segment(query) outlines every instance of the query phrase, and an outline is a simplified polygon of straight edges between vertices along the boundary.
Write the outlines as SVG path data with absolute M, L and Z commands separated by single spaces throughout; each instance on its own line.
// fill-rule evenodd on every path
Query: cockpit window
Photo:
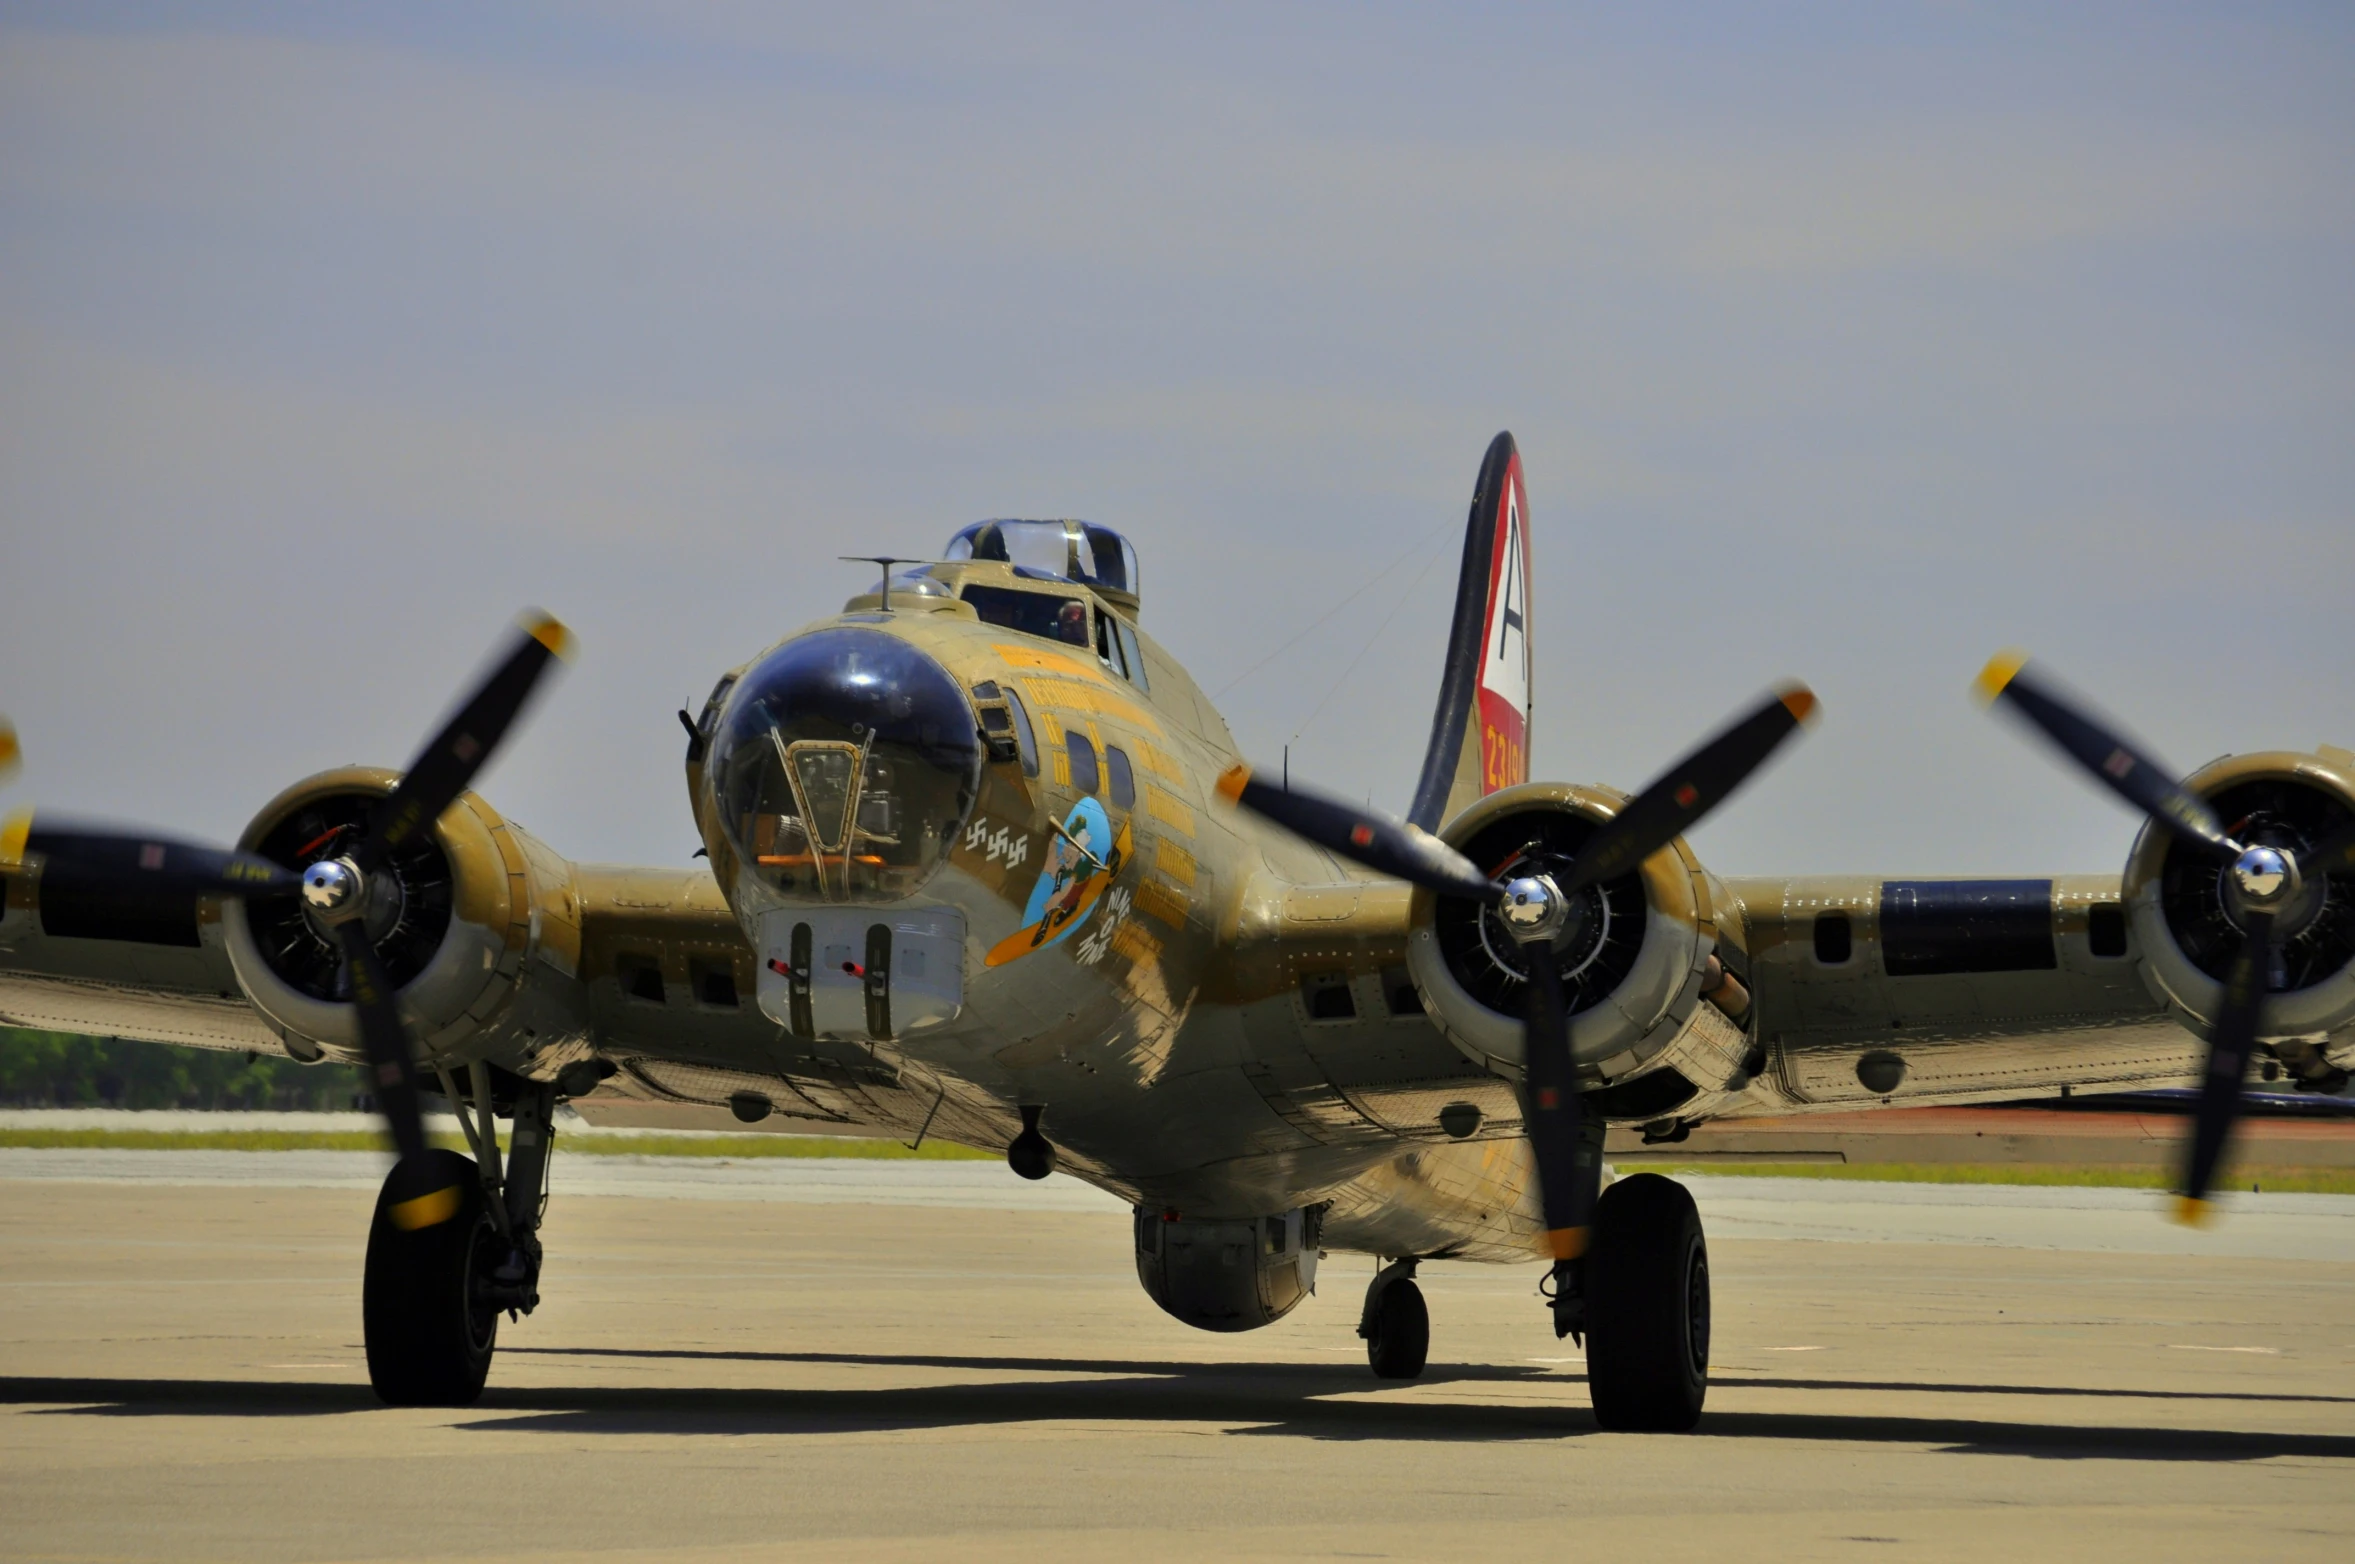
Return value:
M 1127 674 L 1124 659 L 1124 651 L 1117 638 L 1111 614 L 1099 613 L 1096 619 L 1096 647 L 1099 657 L 1109 670 L 1125 678 Z
M 1055 577 L 1107 587 L 1134 597 L 1141 596 L 1137 555 L 1126 539 L 1111 529 L 1078 520 L 1026 520 L 1004 519 L 976 523 L 960 531 L 951 541 L 943 557 L 952 561 L 968 559 L 995 560 Z
M 1040 763 L 1035 733 L 1026 707 L 1019 694 L 1009 687 L 1004 693 L 1013 722 L 1022 769 L 1026 776 L 1037 777 L 1040 773 Z
M 962 588 L 961 596 L 983 622 L 1083 647 L 1090 643 L 1087 606 L 1080 599 L 969 583 Z
M 1128 678 L 1142 690 L 1149 690 L 1149 682 L 1139 641 L 1135 630 L 1116 616 L 1105 616 L 1111 619 L 1123 653 Z

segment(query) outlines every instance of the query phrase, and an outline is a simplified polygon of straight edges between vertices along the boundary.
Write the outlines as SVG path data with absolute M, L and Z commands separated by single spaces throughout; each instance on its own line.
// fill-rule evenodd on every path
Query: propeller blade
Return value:
M 570 656 L 571 633 L 553 617 L 534 613 L 521 621 L 522 638 L 438 734 L 421 750 L 392 794 L 378 807 L 362 851 L 396 849 L 422 829 L 428 829 L 454 803 L 499 745 L 552 661 Z
M 160 835 L 36 816 L 28 809 L 0 821 L 0 867 L 15 866 L 30 858 L 41 859 L 44 884 L 96 891 L 138 891 L 216 896 L 251 896 L 294 891 L 301 878 L 268 860 L 249 853 L 215 848 Z
M 460 1207 L 460 1191 L 434 1174 L 429 1158 L 407 1029 L 400 1018 L 390 983 L 361 918 L 353 917 L 335 926 L 335 936 L 344 960 L 371 1087 L 401 1159 L 395 1171 L 394 1198 L 388 1204 L 388 1214 L 396 1226 L 412 1231 L 449 1220 Z
M 1593 834 L 1564 875 L 1561 892 L 1570 897 L 1585 887 L 1627 873 L 1684 831 L 1690 829 L 1741 786 L 1793 733 L 1816 718 L 1818 700 L 1804 685 L 1792 684 L 1670 767 Z
M 6 782 L 16 773 L 21 763 L 21 746 L 15 729 L 6 717 L 0 715 L 0 783 Z
M 1492 896 L 1496 887 L 1468 859 L 1435 837 L 1381 813 L 1305 791 L 1266 784 L 1256 779 L 1248 765 L 1237 763 L 1218 778 L 1219 794 L 1307 841 L 1371 869 L 1447 895 L 1484 899 Z
M 2241 1104 L 2249 1062 L 2254 1049 L 2270 975 L 2275 919 L 2271 912 L 2252 910 L 2245 914 L 2245 938 L 2225 981 L 2222 1003 L 2212 1028 L 2208 1058 L 2195 1111 L 2194 1130 L 2175 1216 L 2188 1225 L 2201 1225 L 2209 1215 L 2208 1195 Z
M 2027 654 L 2009 650 L 1991 659 L 1972 686 L 1984 705 L 2003 701 L 2046 735 L 2096 781 L 2183 838 L 2223 853 L 2235 852 L 2219 820 L 2205 802 L 2181 787 L 2166 768 L 2130 745 L 2111 728 L 2072 704 L 2039 678 L 2026 673 Z
M 1567 1036 L 1567 1015 L 1554 944 L 1540 939 L 1521 947 L 1531 966 L 1525 1029 L 1523 1098 L 1524 1126 L 1536 1168 L 1548 1251 L 1555 1260 L 1575 1259 L 1585 1251 L 1591 1217 L 1576 1165 L 1580 1128 L 1577 1082 Z

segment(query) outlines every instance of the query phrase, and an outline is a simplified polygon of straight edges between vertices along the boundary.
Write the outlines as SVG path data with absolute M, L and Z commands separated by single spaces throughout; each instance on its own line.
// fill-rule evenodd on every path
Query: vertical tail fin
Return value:
M 1529 635 L 1530 551 L 1526 494 L 1517 446 L 1508 431 L 1494 438 L 1483 460 L 1468 519 L 1453 622 L 1429 745 L 1408 820 L 1432 831 L 1480 796 L 1527 780 L 1531 674 Z

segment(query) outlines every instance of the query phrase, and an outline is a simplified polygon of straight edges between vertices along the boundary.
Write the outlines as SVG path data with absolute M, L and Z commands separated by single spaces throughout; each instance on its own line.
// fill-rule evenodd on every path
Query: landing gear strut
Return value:
M 1366 1340 L 1370 1365 L 1378 1378 L 1404 1380 L 1418 1378 L 1425 1367 L 1429 1341 L 1429 1314 L 1415 1278 L 1417 1257 L 1409 1256 L 1395 1260 L 1378 1271 L 1368 1288 L 1357 1334 Z
M 1598 1197 L 1605 1125 L 1597 1118 L 1582 1121 L 1575 1166 L 1578 1177 L 1590 1179 L 1588 1207 L 1594 1213 L 1585 1254 L 1556 1263 L 1543 1289 L 1550 1298 L 1557 1336 L 1571 1336 L 1585 1345 L 1591 1402 L 1598 1422 L 1608 1430 L 1683 1431 L 1696 1425 L 1706 1395 L 1710 1328 L 1710 1276 L 1699 1214 L 1687 1189 L 1672 1180 L 1647 1172 L 1616 1181 Z
M 396 1196 L 391 1179 L 379 1197 L 368 1244 L 363 1289 L 364 1333 L 371 1383 L 388 1405 L 469 1405 L 480 1396 L 493 1355 L 500 1313 L 513 1317 L 536 1309 L 542 1252 L 537 1234 L 552 1138 L 555 1087 L 523 1082 L 512 1113 L 511 1161 L 502 1171 L 487 1067 L 470 1065 L 471 1104 L 461 1097 L 448 1070 L 439 1070 L 444 1091 L 465 1129 L 475 1159 L 445 1149 L 429 1152 L 445 1181 L 460 1191 L 459 1211 L 447 1221 L 409 1231 L 393 1223 L 387 1211 Z

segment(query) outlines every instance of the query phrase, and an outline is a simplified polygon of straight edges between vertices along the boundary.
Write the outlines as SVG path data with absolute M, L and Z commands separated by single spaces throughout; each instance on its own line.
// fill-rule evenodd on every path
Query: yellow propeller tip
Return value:
M 2000 696 L 2029 660 L 2028 653 L 2018 649 L 2006 649 L 1992 657 L 1973 681 L 1972 690 L 1982 705 L 1990 704 Z
M 1568 1260 L 1578 1258 L 1584 1254 L 1588 1243 L 1588 1229 L 1583 1227 L 1548 1230 L 1546 1235 L 1548 1250 L 1555 1260 Z
M 555 657 L 561 660 L 570 660 L 575 648 L 575 640 L 568 628 L 552 616 L 540 612 L 525 616 L 521 625 L 530 638 L 544 646 Z
M 4 718 L 0 718 L 0 781 L 4 781 L 15 773 L 21 761 L 21 747 L 15 729 Z
M 0 866 L 12 867 L 21 864 L 33 817 L 31 809 L 17 811 L 0 820 Z
M 387 1215 L 395 1227 L 405 1231 L 414 1231 L 446 1222 L 456 1215 L 460 1204 L 460 1190 L 454 1185 L 389 1206 Z
M 1781 696 L 1781 702 L 1796 722 L 1803 726 L 1811 724 L 1820 714 L 1820 703 L 1814 692 L 1804 685 L 1793 684 Z
M 2216 1214 L 2213 1203 L 2200 1198 L 2185 1195 L 2177 1197 L 2171 1215 L 2172 1219 L 2182 1225 L 2195 1228 L 2205 1227 L 2212 1223 Z
M 1216 792 L 1231 803 L 1239 802 L 1243 790 L 1251 776 L 1251 768 L 1246 764 L 1238 762 L 1220 775 L 1216 783 Z

